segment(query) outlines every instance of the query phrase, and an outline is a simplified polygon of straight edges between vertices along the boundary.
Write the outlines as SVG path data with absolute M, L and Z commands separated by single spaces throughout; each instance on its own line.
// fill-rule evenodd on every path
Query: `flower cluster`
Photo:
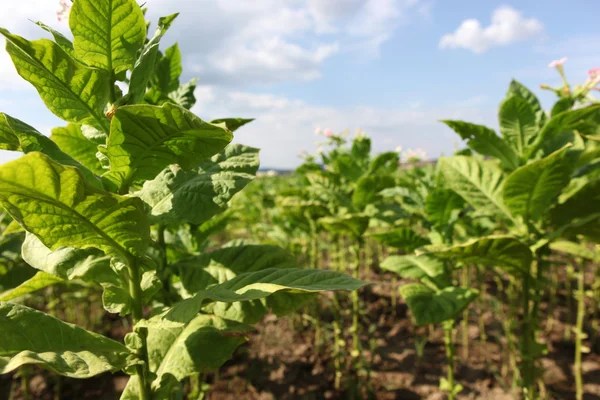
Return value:
M 68 19 L 69 11 L 70 13 L 71 3 L 67 0 L 61 0 L 59 3 L 60 8 L 56 13 L 58 22 L 62 22 L 64 20 Z
M 540 88 L 553 91 L 561 98 L 569 98 L 574 101 L 578 101 L 582 103 L 587 102 L 597 102 L 597 100 L 590 95 L 590 90 L 596 90 L 600 91 L 600 68 L 596 67 L 589 70 L 588 73 L 588 78 L 584 84 L 575 86 L 573 90 L 567 80 L 564 69 L 564 65 L 567 60 L 567 56 L 560 59 L 551 61 L 548 66 L 550 68 L 555 68 L 558 72 L 563 82 L 563 86 L 559 88 L 554 88 L 543 83 Z

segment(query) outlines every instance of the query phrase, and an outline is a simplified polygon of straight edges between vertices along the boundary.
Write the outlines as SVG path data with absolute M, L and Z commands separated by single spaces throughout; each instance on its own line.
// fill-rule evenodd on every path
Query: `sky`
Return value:
M 561 78 L 547 65 L 551 60 L 568 57 L 565 69 L 571 84 L 584 83 L 588 69 L 600 66 L 600 0 L 513 0 L 508 2 L 485 0 L 146 0 L 147 16 L 155 28 L 158 17 L 180 11 L 180 15 L 162 41 L 163 49 L 177 41 L 183 54 L 183 81 L 198 77 L 196 114 L 204 120 L 226 117 L 257 118 L 236 132 L 236 142 L 261 148 L 262 168 L 293 168 L 301 163 L 300 151 L 316 152 L 315 128 L 331 129 L 335 132 L 362 130 L 372 137 L 374 152 L 392 150 L 398 147 L 426 150 L 429 159 L 451 153 L 462 146 L 458 136 L 438 120 L 461 119 L 497 128 L 497 107 L 513 77 L 533 89 L 547 108 L 552 104 L 553 94 L 539 89 L 541 83 L 559 86 Z M 47 111 L 35 90 L 18 76 L 7 53 L 0 51 L 0 111 L 22 120 L 46 134 L 54 127 L 66 124 Z M 58 0 L 21 0 L 3 4 L 0 13 L 0 26 L 31 40 L 49 36 L 29 20 L 40 20 L 67 34 L 69 22 L 57 20 Z M 15 158 L 18 154 L 0 151 L 0 163 Z

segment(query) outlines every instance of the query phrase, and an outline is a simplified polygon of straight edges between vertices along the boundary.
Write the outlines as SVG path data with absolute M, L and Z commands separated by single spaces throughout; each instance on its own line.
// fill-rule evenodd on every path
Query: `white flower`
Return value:
M 556 60 L 551 61 L 548 66 L 549 68 L 562 67 L 563 64 L 567 61 L 567 57 L 563 57 L 562 59 Z
M 398 154 L 402 153 L 403 149 L 402 146 L 397 146 L 395 150 L 395 152 L 399 153 Z

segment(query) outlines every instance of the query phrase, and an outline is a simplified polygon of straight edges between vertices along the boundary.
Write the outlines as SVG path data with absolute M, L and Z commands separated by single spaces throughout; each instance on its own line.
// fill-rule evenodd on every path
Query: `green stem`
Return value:
M 523 331 L 521 337 L 521 369 L 523 397 L 528 400 L 534 399 L 534 366 L 532 350 L 532 318 L 530 310 L 530 284 L 531 278 L 529 275 L 524 278 L 523 287 Z
M 352 326 L 353 348 L 353 355 L 356 359 L 361 353 L 361 346 L 359 338 L 359 321 L 360 311 L 359 296 L 358 291 L 354 291 L 351 293 L 352 303 Z M 355 279 L 359 279 L 360 267 L 360 256 L 363 245 L 362 240 L 359 240 L 355 247 L 355 258 L 354 263 L 353 274 Z
M 469 354 L 469 342 L 468 331 L 469 315 L 468 306 L 463 312 L 463 317 L 461 322 L 462 346 L 463 357 L 465 361 L 468 360 Z M 470 287 L 469 266 L 464 266 L 461 275 L 461 283 L 463 287 Z
M 448 400 L 454 400 L 455 398 L 454 366 L 455 362 L 455 350 L 454 346 L 452 342 L 452 337 L 453 325 L 451 321 L 448 321 L 443 324 L 444 332 L 444 342 L 446 351 L 447 361 L 447 371 L 448 393 Z
M 29 366 L 24 366 L 22 367 L 21 368 L 20 374 L 21 380 L 21 389 L 22 395 L 24 400 L 29 400 L 31 399 L 29 387 Z
M 139 266 L 134 258 L 130 258 L 128 261 L 129 279 L 129 291 L 132 302 L 132 314 L 134 326 L 143 318 L 143 304 L 141 284 L 141 272 Z M 142 340 L 142 346 L 140 350 L 140 353 L 144 362 L 144 365 L 135 365 L 139 383 L 140 400 L 151 400 L 151 393 L 148 380 L 147 381 L 148 373 L 148 355 L 146 339 L 146 333 L 143 329 L 138 332 Z
M 583 330 L 583 325 L 585 313 L 585 285 L 584 268 L 581 264 L 581 269 L 578 274 L 577 279 L 577 318 L 575 332 L 576 337 L 575 348 L 575 360 L 574 371 L 576 387 L 576 400 L 583 400 L 583 388 L 582 365 L 581 366 L 582 358 L 582 350 L 583 344 L 582 342 L 585 336 Z

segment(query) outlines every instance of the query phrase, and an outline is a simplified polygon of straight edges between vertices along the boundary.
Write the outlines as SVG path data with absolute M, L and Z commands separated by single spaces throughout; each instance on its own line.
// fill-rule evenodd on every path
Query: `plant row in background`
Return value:
M 30 41 L 0 28 L 18 74 L 34 86 L 49 110 L 67 123 L 46 137 L 24 122 L 0 113 L 0 148 L 26 154 L 0 167 L 1 241 L 0 286 L 0 373 L 19 371 L 26 398 L 28 376 L 34 365 L 71 378 L 87 378 L 106 372 L 124 371 L 130 378 L 121 399 L 204 398 L 206 373 L 222 366 L 268 313 L 297 316 L 314 328 L 315 348 L 330 355 L 334 389 L 351 399 L 372 397 L 373 364 L 377 346 L 368 317 L 368 299 L 357 290 L 381 274 L 391 281 L 393 307 L 403 298 L 416 325 L 430 328 L 414 340 L 419 353 L 440 326 L 448 364 L 439 388 L 452 400 L 464 389 L 453 373 L 459 358 L 469 359 L 468 320 L 477 315 L 480 343 L 487 340 L 484 314 L 491 311 L 501 320 L 506 354 L 502 375 L 525 400 L 543 397 L 540 361 L 546 350 L 542 332 L 553 323 L 552 308 L 557 306 L 557 287 L 564 273 L 578 314 L 565 336 L 573 340 L 577 399 L 583 399 L 582 357 L 600 321 L 600 256 L 595 246 L 600 238 L 600 107 L 589 96 L 600 80 L 597 70 L 583 86 L 569 87 L 560 61 L 555 63 L 565 85 L 552 90 L 560 97 L 548 113 L 530 90 L 514 80 L 499 108 L 499 133 L 485 126 L 454 120 L 443 121 L 465 141 L 468 147 L 433 164 L 416 165 L 416 152 L 401 160 L 397 151 L 372 155 L 370 138 L 360 131 L 353 139 L 327 131 L 317 156 L 308 155 L 291 176 L 255 178 L 259 165 L 258 149 L 231 143 L 235 131 L 252 120 L 235 118 L 204 121 L 193 113 L 195 81 L 181 83 L 181 56 L 177 43 L 160 52 L 160 40 L 178 15 L 161 18 L 154 30 L 144 18 L 144 10 L 133 0 L 75 0 L 69 18 L 73 41 L 40 22 L 36 23 L 54 38 Z M 128 331 L 123 342 L 96 333 L 105 322 L 107 312 Z M 82 301 L 89 305 L 83 319 L 64 306 Z M 584 273 L 591 264 L 595 270 L 592 279 Z M 314 292 L 337 291 L 317 299 Z M 60 378 L 56 378 L 55 391 L 60 399 Z

